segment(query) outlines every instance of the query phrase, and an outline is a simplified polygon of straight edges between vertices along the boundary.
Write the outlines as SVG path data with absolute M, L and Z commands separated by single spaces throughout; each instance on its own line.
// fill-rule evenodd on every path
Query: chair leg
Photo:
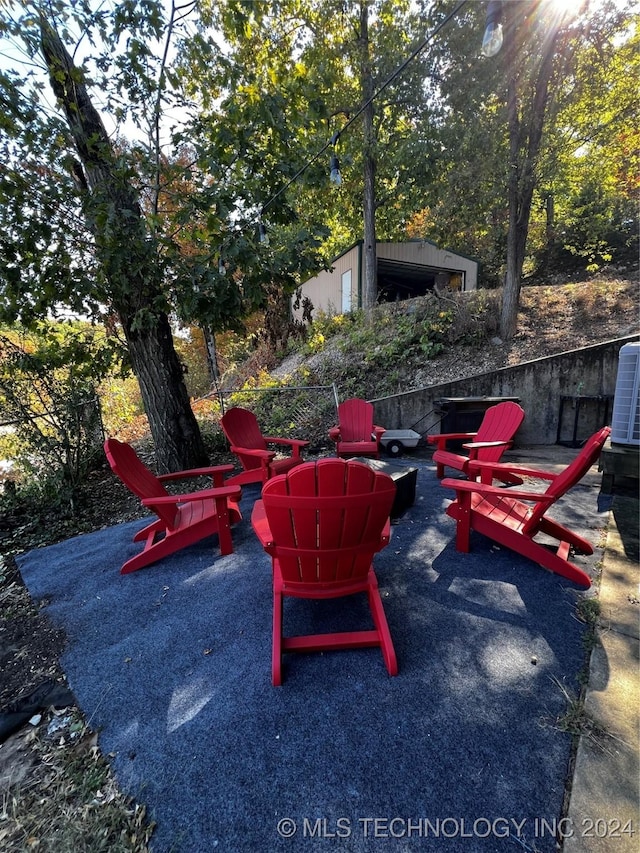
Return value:
M 554 551 L 542 544 L 526 538 L 525 545 L 518 551 L 544 568 L 585 588 L 590 588 L 591 580 L 587 573 L 560 555 L 568 549 L 562 547 L 569 544 L 564 542 L 559 543 L 558 552 Z
M 125 562 L 121 568 L 120 573 L 123 575 L 137 571 L 145 567 L 156 560 L 155 556 L 151 560 L 147 558 L 144 551 L 138 555 Z
M 165 537 L 154 543 L 152 536 L 148 538 L 144 548 L 141 552 L 124 563 L 120 571 L 122 575 L 134 572 L 156 562 L 173 553 L 177 550 L 174 542 L 169 534 L 165 534 Z
M 455 517 L 457 521 L 456 530 L 456 550 L 463 553 L 468 553 L 470 549 L 471 515 L 471 494 L 468 492 L 460 492 L 456 500 L 457 510 Z
M 373 620 L 380 639 L 380 645 L 385 665 L 390 676 L 395 676 L 398 672 L 398 667 L 397 660 L 386 616 L 379 591 L 376 575 L 370 568 L 369 577 L 368 597 Z
M 560 541 L 565 542 L 572 546 L 580 553 L 589 555 L 593 553 L 593 546 L 585 539 L 552 519 L 543 519 L 539 527 L 539 532 L 545 533 L 555 538 Z
M 134 535 L 133 540 L 135 542 L 147 540 L 153 535 L 153 537 L 157 533 L 166 531 L 166 525 L 161 519 L 157 519 L 139 531 Z
M 228 499 L 225 497 L 215 499 L 218 532 L 220 553 L 222 556 L 232 554 L 233 550 L 229 512 Z
M 272 684 L 275 686 L 281 686 L 282 682 L 282 640 L 283 618 L 283 597 L 281 591 L 274 586 L 273 599 L 273 626 L 272 649 Z
M 510 549 L 543 567 L 585 588 L 589 588 L 591 584 L 588 574 L 577 566 L 568 561 L 568 546 L 572 540 L 565 541 L 564 528 L 551 523 L 559 529 L 553 534 L 559 540 L 557 546 L 548 546 L 536 541 L 530 536 L 509 528 L 499 523 L 494 522 L 479 514 L 473 513 L 475 530 L 502 546 Z M 541 527 L 540 532 L 551 532 L 551 527 L 545 528 Z M 573 538 L 576 534 L 570 534 Z M 457 513 L 454 517 L 458 518 Z

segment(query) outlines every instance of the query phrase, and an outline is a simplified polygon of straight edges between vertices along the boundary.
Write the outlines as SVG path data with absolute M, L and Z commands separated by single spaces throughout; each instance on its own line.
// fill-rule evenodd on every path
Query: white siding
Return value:
M 351 298 L 352 308 L 357 308 L 358 304 L 359 260 L 359 247 L 357 245 L 335 260 L 332 269 L 328 271 L 321 271 L 318 275 L 304 283 L 300 288 L 302 295 L 308 297 L 313 305 L 314 314 L 319 310 L 334 314 L 342 312 L 342 275 L 351 270 Z M 302 309 L 293 312 L 296 319 L 300 320 L 302 316 Z

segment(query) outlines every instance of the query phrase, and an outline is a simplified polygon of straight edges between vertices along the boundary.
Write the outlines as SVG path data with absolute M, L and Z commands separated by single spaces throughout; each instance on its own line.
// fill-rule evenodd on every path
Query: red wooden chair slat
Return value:
M 442 480 L 442 486 L 456 490 L 456 498 L 447 509 L 447 514 L 457 521 L 456 546 L 459 551 L 466 552 L 470 551 L 470 532 L 474 530 L 538 563 L 542 566 L 584 587 L 589 587 L 592 581 L 583 570 L 568 560 L 571 547 L 583 554 L 593 554 L 593 546 L 585 539 L 546 515 L 551 506 L 577 484 L 597 460 L 610 432 L 610 427 L 604 427 L 590 437 L 576 458 L 559 474 L 500 463 L 475 462 L 473 468 L 490 470 L 491 478 L 503 479 L 505 475 L 536 478 L 551 481 L 544 492 L 539 492 L 500 488 L 487 483 L 450 479 Z M 558 542 L 555 551 L 534 539 L 539 534 L 545 534 Z
M 224 485 L 224 475 L 233 470 L 232 464 L 196 469 L 157 476 L 141 461 L 131 446 L 109 437 L 105 442 L 104 449 L 111 468 L 119 478 L 141 501 L 143 505 L 155 513 L 157 519 L 136 534 L 133 541 L 145 543 L 142 552 L 125 562 L 121 569 L 122 574 L 136 571 L 217 532 L 219 539 L 220 553 L 224 555 L 232 552 L 231 525 L 242 519 L 238 504 L 241 494 L 240 486 Z M 212 477 L 213 487 L 196 492 L 176 495 L 170 494 L 162 483 L 202 476 Z
M 274 477 L 263 486 L 262 499 L 256 502 L 252 515 L 252 525 L 263 547 L 272 558 L 273 574 L 273 628 L 272 679 L 275 686 L 282 683 L 282 656 L 284 652 L 376 646 L 381 648 L 387 670 L 392 675 L 397 674 L 397 663 L 372 564 L 374 554 L 388 544 L 390 535 L 389 515 L 395 494 L 395 485 L 389 476 L 358 463 L 332 458 L 302 464 L 286 474 Z M 290 596 L 300 598 L 334 598 L 366 592 L 375 628 L 368 630 L 285 637 L 283 631 L 283 598 Z
M 372 403 L 359 398 L 351 398 L 340 403 L 338 407 L 338 424 L 329 430 L 329 438 L 336 443 L 337 457 L 366 456 L 379 458 L 379 438 L 385 432 L 385 428 L 374 424 L 374 409 Z
M 498 462 L 506 449 L 512 447 L 512 440 L 525 416 L 524 410 L 514 401 L 506 401 L 487 408 L 477 432 L 457 433 L 445 433 L 427 436 L 427 442 L 438 445 L 433 455 L 433 460 L 436 464 L 436 474 L 441 479 L 444 475 L 444 468 L 448 466 L 461 471 L 470 477 L 469 466 L 470 461 L 477 460 L 485 462 Z M 469 455 L 446 449 L 448 442 L 456 440 L 466 440 L 464 447 Z M 511 475 L 507 481 L 513 484 L 521 484 L 521 480 Z
M 228 484 L 264 483 L 271 477 L 283 473 L 304 462 L 300 451 L 310 443 L 304 440 L 283 438 L 263 435 L 254 414 L 249 410 L 239 407 L 232 407 L 221 418 L 220 425 L 229 443 L 231 451 L 236 455 L 243 470 L 227 479 Z M 276 452 L 267 446 L 271 444 L 289 449 L 291 456 L 276 459 Z

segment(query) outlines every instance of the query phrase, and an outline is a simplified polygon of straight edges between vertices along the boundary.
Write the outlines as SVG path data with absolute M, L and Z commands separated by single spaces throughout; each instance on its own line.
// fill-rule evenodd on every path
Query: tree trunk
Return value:
M 546 218 L 545 237 L 547 246 L 546 247 L 547 253 L 554 246 L 556 238 L 555 198 L 553 194 L 549 193 L 545 199 L 545 210 Z
M 377 303 L 377 254 L 375 212 L 376 208 L 375 197 L 375 177 L 376 171 L 375 150 L 374 113 L 373 101 L 366 106 L 363 115 L 364 138 L 363 234 L 364 242 L 364 267 L 362 305 L 365 310 L 371 309 Z M 367 2 L 362 2 L 360 13 L 361 71 L 361 84 L 364 104 L 373 96 L 373 81 L 370 62 L 368 27 L 368 19 L 369 11 Z
M 139 383 L 154 442 L 158 466 L 166 471 L 184 470 L 193 467 L 199 467 L 209 464 L 198 425 L 192 410 L 184 381 L 182 366 L 175 351 L 169 322 L 166 314 L 157 314 L 154 325 L 142 334 L 131 330 L 130 324 L 125 329 L 132 366 Z
M 218 364 L 215 334 L 211 328 L 207 326 L 202 328 L 204 338 L 206 353 L 206 357 L 210 380 L 210 384 L 217 388 L 220 380 L 220 372 Z
M 377 249 L 375 215 L 375 164 L 372 157 L 365 154 L 364 175 L 363 220 L 364 228 L 363 232 L 364 242 L 364 248 L 363 309 L 368 310 L 374 307 L 377 301 Z
M 504 341 L 511 339 L 516 332 L 521 280 L 521 267 L 518 260 L 518 223 L 519 173 L 520 125 L 518 113 L 517 84 L 517 52 L 514 27 L 508 27 L 507 32 L 511 31 L 512 38 L 508 40 L 506 61 L 507 73 L 507 102 L 509 149 L 508 180 L 508 212 L 507 259 L 501 313 L 500 335 Z
M 507 19 L 507 51 L 509 151 L 509 177 L 508 182 L 509 228 L 507 239 L 507 266 L 503 294 L 500 334 L 505 341 L 511 339 L 517 330 L 517 317 L 521 284 L 533 195 L 537 181 L 536 164 L 540 150 L 549 94 L 549 84 L 553 70 L 553 60 L 560 31 L 557 26 L 550 31 L 543 46 L 541 58 L 536 77 L 528 127 L 524 133 L 519 119 L 517 85 L 519 67 L 517 41 L 518 22 L 516 16 L 522 14 L 519 4 L 503 4 Z
M 180 363 L 174 348 L 172 334 L 166 313 L 154 306 L 164 303 L 162 291 L 162 274 L 157 253 L 149 237 L 136 192 L 126 174 L 119 165 L 108 135 L 83 83 L 81 70 L 75 66 L 55 29 L 41 17 L 41 45 L 52 88 L 64 111 L 82 166 L 79 183 L 86 195 L 86 213 L 88 224 L 95 238 L 97 256 L 106 285 L 105 292 L 121 322 L 129 348 L 132 368 L 137 378 L 155 446 L 158 468 L 165 472 L 206 465 L 208 460 L 198 425 L 190 405 Z

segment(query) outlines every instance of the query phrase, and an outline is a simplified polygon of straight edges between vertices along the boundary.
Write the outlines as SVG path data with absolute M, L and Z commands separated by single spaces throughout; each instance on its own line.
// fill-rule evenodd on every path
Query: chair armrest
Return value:
M 391 537 L 391 519 L 387 518 L 386 522 L 382 531 L 381 536 L 380 545 L 378 550 L 381 550 L 388 545 Z
M 275 451 L 266 450 L 251 448 L 246 448 L 234 446 L 229 447 L 233 453 L 242 456 L 251 456 L 262 459 L 266 462 L 270 461 L 276 456 Z
M 155 505 L 167 505 L 190 502 L 198 500 L 221 498 L 241 498 L 241 487 L 236 485 L 205 489 L 195 492 L 183 494 L 149 498 L 145 498 L 141 500 L 142 505 L 151 507 Z
M 372 437 L 375 441 L 379 441 L 384 432 L 386 432 L 386 428 L 378 425 L 374 425 L 373 428 Z
M 438 449 L 442 450 L 446 449 L 446 443 L 450 440 L 456 440 L 473 439 L 478 434 L 475 432 L 468 432 L 464 433 L 455 433 L 428 435 L 426 436 L 427 442 L 433 444 L 438 443 Z
M 264 508 L 264 504 L 262 500 L 257 500 L 254 505 L 251 516 L 251 525 L 259 540 L 263 548 L 266 550 L 273 545 L 273 538 Z
M 469 463 L 469 472 L 470 476 L 473 472 L 480 473 L 484 470 L 495 472 L 496 478 L 511 474 L 519 477 L 528 476 L 528 477 L 552 481 L 558 476 L 556 473 L 548 472 L 507 463 L 491 462 L 485 462 L 472 459 Z
M 453 489 L 458 493 L 463 492 L 468 492 L 486 495 L 495 495 L 503 497 L 513 498 L 524 501 L 551 504 L 556 500 L 555 496 L 547 495 L 543 493 L 529 492 L 516 490 L 512 488 L 502 488 L 487 484 L 467 480 L 451 479 L 447 478 L 440 481 L 443 487 Z
M 463 447 L 467 449 L 478 449 L 494 447 L 499 447 L 503 446 L 508 448 L 513 444 L 509 441 L 482 441 L 478 442 L 472 442 L 464 443 Z
M 340 426 L 335 426 L 330 428 L 328 432 L 329 438 L 334 441 L 338 441 L 340 437 Z
M 164 482 L 203 476 L 211 476 L 216 487 L 222 487 L 224 480 L 224 474 L 231 473 L 234 469 L 233 464 L 225 464 L 221 465 L 199 468 L 159 475 L 157 479 Z

